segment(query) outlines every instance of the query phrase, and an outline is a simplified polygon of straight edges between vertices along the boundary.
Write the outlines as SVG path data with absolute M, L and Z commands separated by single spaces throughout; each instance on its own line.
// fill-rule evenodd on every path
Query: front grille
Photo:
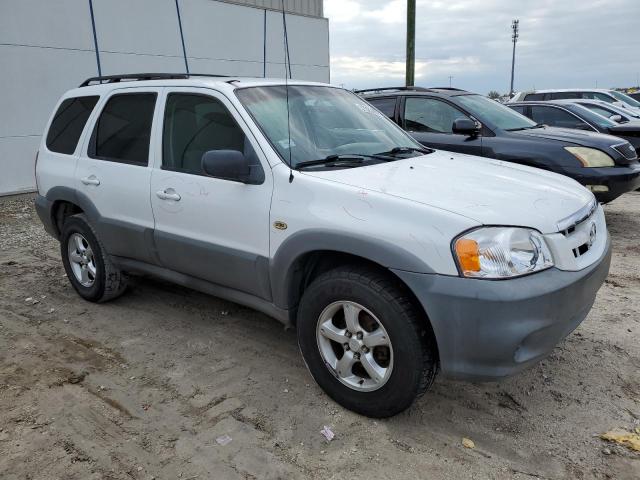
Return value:
M 624 156 L 627 160 L 634 160 L 638 158 L 638 153 L 630 143 L 626 143 L 624 144 L 617 145 L 613 147 L 613 148 Z

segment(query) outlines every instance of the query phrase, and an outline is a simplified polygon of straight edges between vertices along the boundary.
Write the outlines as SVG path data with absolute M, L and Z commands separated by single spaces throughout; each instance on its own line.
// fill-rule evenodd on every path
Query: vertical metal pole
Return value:
M 406 86 L 414 86 L 415 82 L 415 31 L 416 9 L 416 0 L 407 0 L 407 26 L 406 49 Z
M 179 29 L 181 40 L 184 59 L 186 73 L 189 74 L 189 69 L 187 57 L 184 37 L 182 24 L 180 10 L 178 0 L 175 0 Z
M 98 44 L 94 12 L 93 5 L 93 1 L 89 0 L 89 4 L 90 12 L 92 27 L 94 43 L 96 58 L 97 64 L 98 76 L 102 76 L 101 64 L 100 59 L 100 54 Z
M 263 77 L 265 77 L 266 79 L 267 61 L 267 11 L 265 8 L 264 12 L 263 25 Z
M 516 45 L 519 35 L 518 31 L 519 29 L 519 20 L 517 19 L 512 22 L 512 28 L 513 32 L 512 36 L 513 46 L 512 63 L 511 76 L 510 91 L 510 95 L 514 95 L 514 84 L 515 62 L 515 57 Z

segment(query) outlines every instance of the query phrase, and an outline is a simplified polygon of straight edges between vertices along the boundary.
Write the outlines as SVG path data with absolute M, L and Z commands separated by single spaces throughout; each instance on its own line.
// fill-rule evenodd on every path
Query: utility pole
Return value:
M 415 82 L 415 30 L 416 8 L 416 0 L 407 0 L 407 25 L 406 48 L 406 87 L 414 86 Z
M 449 78 L 449 88 L 453 87 L 452 86 L 452 78 L 455 78 L 452 76 L 447 77 Z
M 511 26 L 512 30 L 512 38 L 513 46 L 512 63 L 511 76 L 510 95 L 512 96 L 514 93 L 514 82 L 515 62 L 515 58 L 516 44 L 518 40 L 519 36 L 519 19 L 514 19 Z

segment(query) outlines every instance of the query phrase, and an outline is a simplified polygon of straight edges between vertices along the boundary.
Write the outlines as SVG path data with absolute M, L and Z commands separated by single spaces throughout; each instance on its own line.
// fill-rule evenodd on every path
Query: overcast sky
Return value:
M 631 86 L 636 84 L 640 70 L 640 0 L 417 0 L 416 41 L 416 84 L 426 86 L 447 86 L 451 74 L 453 86 L 487 94 L 488 90 L 509 91 L 512 46 L 510 25 L 513 18 L 520 18 L 520 38 L 517 44 L 515 90 L 540 88 L 598 87 Z M 331 82 L 349 88 L 401 85 L 404 81 L 406 0 L 325 0 L 325 13 L 330 22 L 331 62 Z

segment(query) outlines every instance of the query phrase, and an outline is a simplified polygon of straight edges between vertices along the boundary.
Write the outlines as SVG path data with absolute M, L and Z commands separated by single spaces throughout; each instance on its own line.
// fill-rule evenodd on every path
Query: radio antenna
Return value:
M 287 111 L 288 150 L 289 168 L 290 170 L 289 183 L 292 183 L 294 178 L 292 164 L 291 139 L 290 111 L 289 98 L 289 91 L 288 80 L 291 75 L 291 67 L 289 53 L 288 36 L 287 32 L 286 19 L 284 0 L 281 0 L 283 25 L 284 49 L 285 82 L 286 101 Z

